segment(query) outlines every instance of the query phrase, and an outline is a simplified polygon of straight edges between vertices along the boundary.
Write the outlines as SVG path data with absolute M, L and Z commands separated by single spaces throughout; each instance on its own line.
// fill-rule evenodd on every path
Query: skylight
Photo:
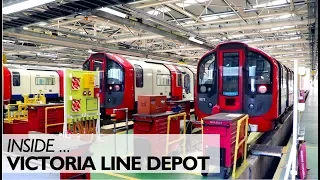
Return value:
M 301 39 L 301 37 L 293 37 L 284 39 L 285 40 L 292 40 Z
M 26 1 L 15 4 L 5 7 L 3 7 L 3 14 L 9 14 L 21 11 L 35 7 L 49 3 L 54 1 L 56 0 L 30 0 Z
M 111 14 L 112 14 L 116 16 L 123 17 L 121 18 L 126 18 L 127 16 L 128 15 L 121 12 L 111 9 L 107 7 L 105 7 L 103 8 L 97 9 Z
M 276 1 L 267 2 L 269 3 L 257 4 L 252 7 L 255 8 L 270 6 L 273 6 L 285 4 L 287 3 L 287 0 L 274 0 Z
M 278 17 L 273 17 L 265 18 L 262 20 L 266 21 L 273 20 L 281 19 L 285 19 L 295 16 L 292 14 L 285 14 L 287 15 L 283 15 Z

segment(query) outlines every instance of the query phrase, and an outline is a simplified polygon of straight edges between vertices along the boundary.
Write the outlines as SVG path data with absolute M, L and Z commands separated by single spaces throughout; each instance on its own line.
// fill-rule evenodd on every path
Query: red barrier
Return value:
M 306 179 L 307 173 L 307 164 L 306 151 L 306 147 L 305 143 L 302 143 L 300 146 L 298 154 L 298 175 L 299 179 Z

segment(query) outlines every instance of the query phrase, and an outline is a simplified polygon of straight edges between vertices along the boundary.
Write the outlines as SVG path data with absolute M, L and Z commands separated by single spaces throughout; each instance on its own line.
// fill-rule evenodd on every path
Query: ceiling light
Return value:
M 3 8 L 3 14 L 9 14 L 17 12 L 28 9 L 42 5 L 55 1 L 56 0 L 29 0 L 27 1 L 26 1 L 11 5 Z
M 98 28 L 104 29 L 102 28 L 106 29 L 110 29 L 110 26 L 98 26 Z
M 89 48 L 88 53 L 98 53 L 94 51 L 93 51 L 90 49 Z
M 221 40 L 219 39 L 213 39 L 209 41 L 219 42 Z
M 183 23 L 188 24 L 194 24 L 196 22 L 194 21 L 186 21 Z
M 26 27 L 23 27 L 24 30 L 28 30 L 30 28 Z
M 199 40 L 194 37 L 189 37 L 189 40 L 200 44 L 203 44 L 204 42 Z
M 128 15 L 121 12 L 111 9 L 107 7 L 105 7 L 103 8 L 97 9 L 111 14 L 112 14 L 116 16 L 123 17 L 121 18 L 126 18 L 127 16 Z
M 194 4 L 202 3 L 208 1 L 206 0 L 187 0 L 183 1 L 183 3 L 176 3 L 177 6 L 181 7 L 185 7 L 190 6 Z
M 292 40 L 301 39 L 301 37 L 293 37 L 284 39 L 285 40 Z
M 245 36 L 241 34 L 237 35 L 232 35 L 227 38 L 239 38 Z
M 37 24 L 40 26 L 44 26 L 48 24 L 45 22 L 41 22 Z
M 255 8 L 264 7 L 268 6 L 272 6 L 286 4 L 287 2 L 287 0 L 275 0 L 277 1 L 273 1 L 266 3 L 265 3 L 258 5 L 258 4 L 252 7 Z
M 215 20 L 221 18 L 218 16 L 210 16 L 206 17 L 202 17 L 201 19 L 204 21 L 208 21 Z

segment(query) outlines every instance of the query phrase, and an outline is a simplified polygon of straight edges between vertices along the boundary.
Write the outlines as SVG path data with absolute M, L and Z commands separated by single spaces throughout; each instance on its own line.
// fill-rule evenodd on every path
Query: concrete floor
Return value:
M 314 83 L 314 87 L 311 87 L 311 89 L 308 97 L 306 103 L 306 107 L 304 112 L 302 112 L 301 119 L 301 126 L 306 128 L 305 129 L 305 133 L 306 131 L 305 137 L 307 148 L 307 166 L 310 170 L 308 172 L 307 178 L 310 179 L 318 179 L 318 83 L 316 80 Z

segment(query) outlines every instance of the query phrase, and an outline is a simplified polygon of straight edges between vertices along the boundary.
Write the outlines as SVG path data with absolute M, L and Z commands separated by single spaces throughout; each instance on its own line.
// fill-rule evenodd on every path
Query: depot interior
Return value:
M 67 0 L 63 1 L 45 0 L 3 0 L 3 72 L 4 134 L 24 134 L 32 132 L 57 134 L 61 133 L 74 134 L 80 133 L 123 134 L 207 134 L 221 134 L 220 174 L 202 173 L 170 173 L 148 174 L 139 173 L 121 174 L 104 172 L 79 174 L 76 178 L 91 179 L 167 179 L 238 178 L 271 179 L 301 178 L 318 179 L 318 160 L 312 157 L 317 157 L 318 145 L 318 0 L 141 0 L 137 1 L 131 0 L 106 1 L 100 0 Z M 300 173 L 306 168 L 300 165 L 301 160 L 292 154 L 301 153 L 306 148 L 307 174 Z M 69 179 L 76 175 L 61 172 L 60 179 Z M 66 114 L 75 117 L 68 120 Z M 97 113 L 89 117 L 90 111 Z M 68 124 L 67 132 L 62 128 Z M 75 124 L 79 125 L 79 129 L 75 129 Z M 68 94 L 66 89 L 73 89 Z

